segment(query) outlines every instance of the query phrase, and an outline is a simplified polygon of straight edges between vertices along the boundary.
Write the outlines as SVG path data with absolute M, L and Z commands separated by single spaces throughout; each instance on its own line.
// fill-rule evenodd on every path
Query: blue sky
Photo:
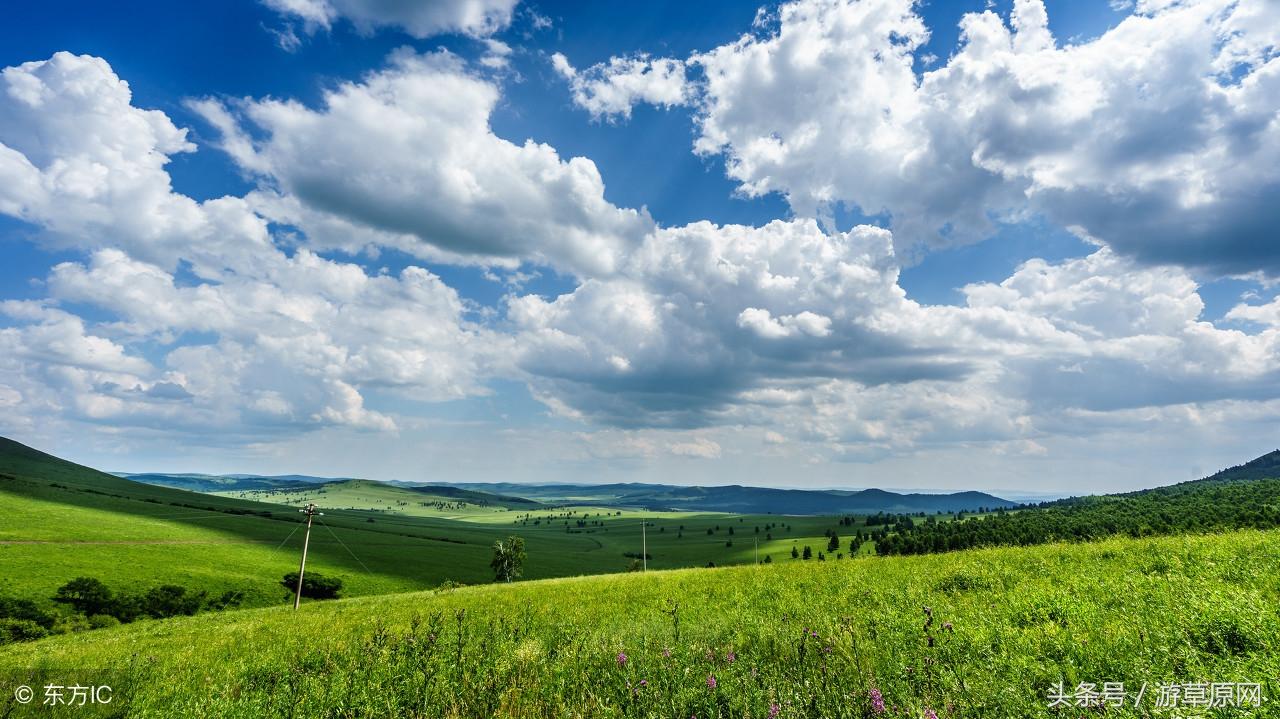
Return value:
M 367 5 L 359 0 L 174 5 L 49 3 L 10 9 L 0 35 L 6 94 L 0 104 L 0 239 L 2 433 L 83 462 L 118 470 L 306 473 L 418 480 L 623 481 L 1102 491 L 1184 479 L 1269 451 L 1280 384 L 1273 189 L 1278 187 L 1275 9 L 1265 3 L 811 0 L 780 4 L 704 3 L 598 4 L 457 0 L 426 6 Z

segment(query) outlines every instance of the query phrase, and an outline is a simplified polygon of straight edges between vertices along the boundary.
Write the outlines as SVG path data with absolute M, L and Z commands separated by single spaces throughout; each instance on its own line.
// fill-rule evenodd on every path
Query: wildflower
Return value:
M 926 707 L 924 711 L 923 719 L 938 719 L 938 716 L 935 711 L 931 709 Z
M 640 680 L 639 685 L 641 687 L 647 687 L 648 683 L 647 680 L 644 679 Z
M 776 719 L 780 712 L 781 708 L 779 704 L 775 703 L 771 703 L 768 715 L 769 719 Z
M 668 647 L 664 647 L 662 653 L 665 658 L 670 658 L 672 654 L 671 649 Z
M 883 714 L 886 710 L 886 706 L 881 693 L 877 688 L 872 688 L 869 692 L 872 707 L 874 714 Z
M 619 653 L 617 656 L 617 662 L 619 666 L 625 666 L 628 661 L 628 656 L 624 653 Z
M 953 626 L 951 622 L 944 622 L 942 625 L 942 629 L 945 631 L 953 631 Z
M 706 685 L 709 689 L 714 690 L 717 688 L 717 681 L 713 674 L 709 674 L 706 681 Z
M 726 661 L 729 663 L 733 663 L 736 659 L 736 654 L 732 651 L 728 651 L 726 654 Z

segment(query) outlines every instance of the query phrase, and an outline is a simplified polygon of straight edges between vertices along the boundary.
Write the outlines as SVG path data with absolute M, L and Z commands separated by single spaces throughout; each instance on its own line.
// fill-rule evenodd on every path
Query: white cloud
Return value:
M 748 197 L 780 192 L 801 216 L 826 218 L 841 204 L 891 216 L 900 257 L 910 261 L 923 249 L 975 242 L 992 234 L 996 222 L 1018 222 L 1037 212 L 1151 264 L 1175 263 L 1221 273 L 1280 272 L 1280 255 L 1271 236 L 1280 216 L 1273 199 L 1280 191 L 1280 52 L 1280 4 L 1261 0 L 1144 3 L 1096 39 L 1065 45 L 1052 38 L 1042 0 L 1017 0 L 1007 22 L 992 11 L 966 14 L 961 21 L 961 45 L 944 65 L 918 75 L 917 52 L 930 36 L 913 0 L 798 0 L 781 5 L 771 27 L 684 60 L 644 60 L 698 68 L 702 77 L 682 94 L 694 106 L 699 129 L 695 152 L 724 157 L 728 174 Z M 594 113 L 618 116 L 644 93 L 608 93 L 609 67 L 627 63 L 622 58 L 596 67 L 591 92 L 565 59 L 557 64 L 583 91 L 579 102 Z
M 184 134 L 163 113 L 134 108 L 128 88 L 102 60 L 60 53 L 48 61 L 5 69 L 0 106 L 4 169 L 21 180 L 0 187 L 0 209 L 38 226 L 42 240 L 89 252 L 88 262 L 62 262 L 50 271 L 45 302 L 4 302 L 11 326 L 0 329 L 7 361 L 0 369 L 0 382 L 25 396 L 31 412 L 178 431 L 262 432 L 297 431 L 332 425 L 379 430 L 395 429 L 394 418 L 368 407 L 364 393 L 386 392 L 416 401 L 443 401 L 487 393 L 481 378 L 501 364 L 506 340 L 473 323 L 459 295 L 428 270 L 410 266 L 395 275 L 371 275 L 358 265 L 327 260 L 304 246 L 287 255 L 275 246 L 257 198 L 226 198 L 200 203 L 172 191 L 164 166 L 168 153 L 190 150 Z M 54 305 L 95 306 L 111 319 L 90 322 Z M 148 348 L 155 360 L 142 359 L 140 348 Z M 180 266 L 194 274 L 177 280 Z
M 245 210 L 241 199 L 223 198 L 201 203 L 173 192 L 165 167 L 171 154 L 194 151 L 185 134 L 161 112 L 133 107 L 129 88 L 102 59 L 61 52 L 46 60 L 5 68 L 0 79 L 0 211 L 41 227 L 41 241 L 57 247 L 120 247 L 150 262 L 173 268 L 180 256 L 191 261 L 197 273 L 225 266 L 242 267 L 247 257 L 270 245 L 265 224 Z
M 595 118 L 629 118 L 634 105 L 641 102 L 670 108 L 689 104 L 692 97 L 684 63 L 678 60 L 666 59 L 653 59 L 644 54 L 634 57 L 616 57 L 583 70 L 575 69 L 562 53 L 553 53 L 551 60 L 556 71 L 569 82 L 574 103 L 587 111 Z
M 752 425 L 823 448 L 831 456 L 865 460 L 940 444 L 1005 442 L 1003 451 L 1032 451 L 1047 434 L 1090 432 L 1089 423 L 1063 422 L 1070 412 L 1123 412 L 1142 407 L 1184 407 L 1248 398 L 1264 400 L 1280 397 L 1280 329 L 1248 334 L 1204 322 L 1196 282 L 1182 269 L 1145 267 L 1102 247 L 1086 257 L 1056 262 L 1028 261 L 1003 282 L 968 285 L 963 306 L 923 306 L 908 299 L 898 283 L 890 233 L 870 226 L 828 236 L 809 220 L 753 228 L 700 224 L 658 231 L 649 237 L 615 278 L 590 281 L 553 300 L 530 295 L 511 299 L 507 315 L 519 331 L 517 362 L 529 374 L 537 396 L 560 414 L 612 426 L 687 428 Z
M 445 33 L 460 33 L 476 36 L 485 36 L 504 29 L 511 23 L 513 11 L 519 0 L 431 0 L 427 3 L 408 0 L 263 0 L 264 4 L 280 13 L 303 21 L 308 30 L 328 29 L 339 19 L 347 19 L 361 32 L 367 34 L 384 27 L 396 27 L 417 38 L 422 39 Z
M 245 100 L 234 107 L 266 137 L 254 143 L 221 105 L 207 101 L 193 106 L 224 132 L 224 147 L 239 164 L 302 206 L 292 216 L 309 235 L 316 222 L 343 222 L 394 237 L 399 246 L 410 236 L 424 249 L 490 261 L 529 259 L 578 273 L 608 273 L 653 224 L 646 213 L 616 207 L 604 199 L 604 183 L 594 163 L 582 156 L 563 161 L 552 147 L 529 140 L 519 146 L 493 134 L 488 121 L 500 94 L 496 85 L 468 72 L 459 59 L 445 52 L 422 56 L 402 49 L 392 55 L 389 66 L 357 83 L 345 83 L 325 94 L 322 107 L 314 110 L 294 101 Z
M 1253 333 L 1204 321 L 1196 280 L 1186 269 L 1146 264 L 1112 241 L 1080 259 L 1027 261 L 1001 282 L 969 285 L 962 306 L 924 306 L 908 298 L 898 281 L 901 244 L 889 230 L 867 226 L 829 233 L 806 217 L 754 227 L 700 223 L 658 229 L 646 215 L 607 203 L 596 167 L 583 157 L 565 161 L 544 144 L 515 145 L 492 134 L 488 122 L 500 90 L 446 54 L 421 56 L 400 52 L 384 70 L 330 91 L 316 109 L 280 99 L 196 104 L 222 133 L 224 150 L 262 185 L 248 195 L 199 203 L 172 190 L 164 165 L 171 154 L 191 150 L 185 134 L 161 113 L 134 107 L 126 85 L 100 60 L 66 55 L 4 71 L 0 112 L 0 210 L 36 225 L 41 241 L 84 253 L 49 270 L 42 300 L 0 303 L 0 405 L 21 407 L 3 426 L 49 427 L 62 421 L 255 446 L 342 431 L 423 436 L 422 423 L 404 405 L 483 396 L 488 378 L 525 379 L 535 399 L 587 432 L 546 434 L 548 448 L 531 439 L 491 439 L 571 461 L 685 467 L 692 456 L 735 466 L 767 442 L 769 460 L 868 462 L 978 448 L 1005 458 L 1047 462 L 1072 445 L 1102 436 L 1141 438 L 1163 423 L 1186 437 L 1234 426 L 1258 435 L 1280 408 L 1280 323 L 1274 303 L 1238 306 L 1225 319 L 1256 324 Z M 324 256 L 325 250 L 373 251 L 391 247 L 437 261 L 516 267 L 531 260 L 570 270 L 580 278 L 572 290 L 551 298 L 514 292 L 499 308 L 474 309 L 434 273 L 417 267 L 381 274 Z M 846 47 L 836 35 L 816 46 L 779 38 L 809 21 L 784 7 L 779 37 L 746 38 L 722 59 L 764 90 L 802 87 L 837 54 L 882 51 L 880 64 L 903 62 L 912 37 Z M 979 158 L 1009 170 L 969 162 L 966 170 L 998 178 L 990 192 L 1102 182 L 1089 160 L 1020 156 L 1011 145 L 985 144 Z M 982 74 L 969 64 L 987 41 L 1008 56 L 1056 54 L 1034 3 L 1019 2 L 1018 34 L 987 16 L 971 16 L 969 44 L 946 68 L 959 88 Z M 871 13 L 896 6 L 870 3 L 866 7 L 822 6 L 837 16 L 823 31 L 892 27 L 911 32 L 909 14 Z M 877 105 L 864 117 L 892 148 L 897 130 L 916 128 Z M 779 169 L 806 155 L 791 136 L 778 136 Z M 1249 32 L 1223 40 L 1236 58 L 1259 52 Z M 776 54 L 786 50 L 789 76 L 770 76 Z M 1062 118 L 1028 120 L 1051 135 Z M 720 107 L 720 121 L 754 109 Z M 1165 171 L 1168 158 L 1157 151 L 1151 172 Z M 851 150 L 832 134 L 831 156 Z M 862 125 L 844 126 L 856 146 Z M 976 187 L 960 181 L 957 202 Z M 1124 168 L 1116 187 L 1136 183 Z

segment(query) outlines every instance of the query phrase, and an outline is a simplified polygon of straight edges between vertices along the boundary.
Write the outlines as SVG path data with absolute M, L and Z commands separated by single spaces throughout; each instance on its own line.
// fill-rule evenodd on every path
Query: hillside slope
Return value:
M 265 716 L 616 717 L 898 717 L 991 718 L 1066 716 L 1046 709 L 1053 684 L 1124 682 L 1131 701 L 1145 682 L 1142 711 L 1108 709 L 1107 717 L 1150 716 L 1161 682 L 1261 682 L 1268 698 L 1280 669 L 1280 532 L 1245 531 L 1214 536 L 1129 540 L 839 562 L 788 562 L 762 566 L 542 581 L 308 604 L 297 614 L 285 609 L 249 610 L 146 623 L 0 648 L 0 673 L 37 687 L 51 677 L 111 683 L 119 700 L 111 709 L 145 717 Z M 1276 701 L 1240 715 L 1277 717 Z M 876 712 L 873 690 L 884 698 L 885 714 Z
M 534 485 L 511 483 L 464 483 L 447 485 L 433 484 L 423 486 L 452 486 L 524 497 L 552 504 L 580 504 L 660 510 L 802 515 L 856 514 L 976 511 L 980 508 L 1013 508 L 1018 504 L 985 493 L 971 491 L 946 494 L 898 493 L 878 489 L 852 490 L 807 490 L 741 486 L 737 485 L 696 487 L 638 483 L 591 485 L 564 484 Z
M 0 596 L 48 603 L 58 587 L 82 574 L 99 578 L 115 591 L 140 592 L 162 584 L 177 584 L 216 596 L 226 591 L 244 591 L 247 606 L 264 606 L 284 602 L 283 575 L 296 569 L 303 538 L 297 508 L 232 496 L 217 496 L 140 483 L 71 463 L 9 440 L 0 442 Z M 346 597 L 429 588 L 448 580 L 470 584 L 491 581 L 492 543 L 514 533 L 525 539 L 529 555 L 525 577 L 542 578 L 624 571 L 642 551 L 641 516 L 597 508 L 535 509 L 467 513 L 449 509 L 416 516 L 376 509 L 326 509 L 312 532 L 308 565 L 313 572 L 342 578 Z M 650 568 L 738 564 L 788 556 L 793 548 L 826 548 L 828 530 L 852 533 L 833 517 L 778 518 L 687 513 L 645 515 Z M 456 496 L 371 483 L 363 492 L 371 507 L 388 507 L 389 502 L 454 501 Z M 340 506 L 351 506 L 350 497 L 335 496 Z M 524 500 L 511 500 L 512 507 L 525 507 Z

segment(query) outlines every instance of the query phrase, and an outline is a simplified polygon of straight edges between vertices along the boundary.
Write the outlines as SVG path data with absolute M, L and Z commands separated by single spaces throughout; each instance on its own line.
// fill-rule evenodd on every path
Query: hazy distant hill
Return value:
M 598 485 L 531 485 L 516 483 L 459 483 L 428 486 L 450 486 L 524 497 L 550 504 L 588 504 L 623 507 L 637 507 L 655 510 L 684 510 L 808 515 L 827 514 L 854 514 L 975 511 L 982 506 L 988 509 L 1016 507 L 1016 503 L 986 493 L 971 491 L 948 494 L 898 493 L 877 489 L 855 491 L 782 489 L 743 486 L 689 487 L 669 485 L 630 483 Z

